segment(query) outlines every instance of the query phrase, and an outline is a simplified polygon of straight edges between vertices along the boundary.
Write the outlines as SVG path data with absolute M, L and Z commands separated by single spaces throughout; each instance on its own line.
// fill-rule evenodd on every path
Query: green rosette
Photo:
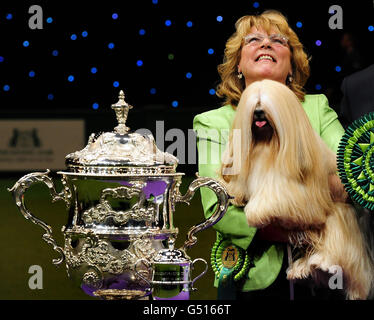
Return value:
M 211 264 L 214 272 L 218 279 L 220 279 L 222 274 L 231 274 L 234 281 L 238 281 L 242 279 L 247 273 L 249 269 L 250 263 L 249 257 L 246 251 L 232 244 L 229 240 L 224 240 L 220 235 L 213 246 L 211 254 Z
M 339 144 L 337 155 L 337 159 L 338 173 L 345 189 L 353 201 L 362 207 L 372 210 L 374 209 L 374 112 L 363 116 L 352 123 L 346 130 Z

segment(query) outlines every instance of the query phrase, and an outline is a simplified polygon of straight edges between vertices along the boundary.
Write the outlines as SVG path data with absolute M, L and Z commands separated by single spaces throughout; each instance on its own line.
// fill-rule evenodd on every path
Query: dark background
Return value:
M 156 120 L 164 120 L 165 131 L 171 128 L 179 128 L 186 133 L 191 128 L 194 115 L 220 106 L 222 102 L 213 92 L 220 80 L 217 71 L 218 64 L 222 63 L 225 43 L 234 30 L 234 23 L 243 15 L 260 13 L 267 9 L 278 9 L 288 18 L 290 26 L 295 30 L 311 59 L 311 75 L 305 87 L 307 93 L 325 93 L 331 105 L 338 113 L 341 98 L 340 85 L 343 77 L 364 68 L 373 62 L 372 54 L 374 34 L 369 27 L 374 25 L 373 0 L 351 1 L 179 1 L 157 0 L 88 2 L 90 1 L 63 1 L 33 1 L 1 2 L 0 9 L 0 112 L 1 118 L 84 118 L 86 122 L 86 135 L 95 132 L 112 130 L 115 122 L 110 105 L 117 101 L 119 89 L 124 89 L 127 101 L 136 107 L 130 111 L 128 122 L 131 129 L 147 128 L 155 134 Z M 29 29 L 29 6 L 37 4 L 43 9 L 43 29 Z M 328 9 L 335 3 L 343 8 L 343 29 L 330 29 L 328 23 L 331 16 Z M 186 165 L 182 163 L 179 169 L 191 175 L 197 170 L 196 165 Z M 343 46 L 342 38 L 351 36 L 352 44 Z M 67 81 L 70 75 L 74 76 L 74 82 Z M 29 41 L 29 46 L 23 47 L 24 41 Z M 108 48 L 109 43 L 115 44 L 113 49 Z M 90 71 L 93 67 L 98 71 L 94 74 Z M 319 46 L 315 45 L 317 40 L 323 43 Z M 222 22 L 217 21 L 218 16 L 222 16 Z M 171 22 L 170 27 L 165 24 L 166 20 Z M 192 27 L 187 27 L 187 22 L 192 22 Z M 34 71 L 34 77 L 29 76 L 30 71 Z M 73 33 L 77 40 L 70 40 Z M 165 150 L 171 142 L 165 142 Z M 57 57 L 51 53 L 58 50 Z M 178 101 L 178 106 L 173 106 L 174 101 Z M 113 20 L 114 12 L 119 16 Z M 81 36 L 85 30 L 88 36 Z M 213 48 L 213 55 L 207 52 Z M 140 59 L 143 65 L 136 65 Z M 10 86 L 6 92 L 3 86 Z M 98 109 L 92 108 L 96 102 Z
M 157 108 L 169 113 L 184 127 L 190 127 L 192 115 L 218 106 L 223 102 L 210 92 L 220 82 L 216 66 L 222 62 L 225 42 L 234 31 L 234 22 L 244 14 L 255 14 L 271 8 L 279 10 L 288 17 L 290 25 L 297 33 L 311 59 L 311 76 L 306 86 L 307 93 L 325 93 L 330 100 L 331 106 L 338 111 L 340 99 L 339 85 L 343 77 L 372 63 L 373 33 L 367 28 L 374 23 L 373 1 L 259 1 L 254 5 L 255 1 L 170 1 L 164 0 L 114 1 L 107 0 L 96 4 L 88 1 L 34 1 L 0 2 L 0 56 L 4 58 L 0 65 L 0 112 L 17 114 L 81 114 L 94 115 L 112 112 L 109 105 L 117 100 L 119 88 L 125 91 L 127 101 L 136 107 L 132 113 L 142 112 L 141 120 L 133 120 L 135 127 L 142 126 L 145 118 Z M 331 30 L 327 24 L 331 14 L 327 11 L 332 4 L 339 4 L 343 10 L 343 30 Z M 27 11 L 32 4 L 40 5 L 43 10 L 43 30 L 30 30 L 28 23 L 31 16 Z M 342 36 L 352 33 L 355 50 L 354 58 L 350 59 L 341 44 Z M 67 81 L 69 74 L 74 76 L 74 82 Z M 97 73 L 91 74 L 91 67 L 97 68 Z M 178 107 L 172 107 L 172 101 L 178 101 Z M 323 43 L 320 47 L 315 44 L 318 39 Z M 30 71 L 36 72 L 34 78 L 29 76 Z M 95 102 L 99 107 L 95 111 L 92 106 Z M 71 40 L 72 33 L 77 36 L 77 40 Z M 219 23 L 216 16 L 222 16 L 223 20 Z M 109 42 L 115 45 L 113 49 L 108 48 Z M 336 66 L 342 67 L 340 73 L 335 70 Z M 9 85 L 9 91 L 4 91 L 4 85 Z M 112 18 L 113 13 L 119 14 L 117 19 Z M 172 21 L 170 26 L 165 25 L 166 20 Z M 24 41 L 30 42 L 28 47 L 23 46 Z M 55 50 L 59 51 L 56 57 L 51 53 Z M 303 23 L 301 28 L 297 28 L 297 22 Z M 187 27 L 187 21 L 192 22 L 192 27 Z M 87 37 L 82 36 L 83 31 L 87 31 Z M 143 62 L 142 66 L 137 65 L 138 60 Z M 138 34 L 143 28 L 145 35 Z M 117 80 L 119 87 L 112 86 Z M 164 118 L 160 115 L 152 120 Z M 213 55 L 207 52 L 213 48 Z M 185 76 L 191 72 L 191 79 Z M 51 93 L 54 99 L 47 99 Z M 49 24 L 47 18 L 53 18 Z M 188 118 L 185 113 L 191 114 Z
M 165 0 L 113 1 L 56 1 L 0 1 L 0 119 L 83 118 L 86 123 L 86 136 L 93 132 L 112 130 L 115 124 L 114 114 L 109 105 L 117 101 L 119 89 L 125 90 L 126 100 L 135 107 L 130 112 L 128 123 L 131 129 L 146 128 L 155 132 L 156 121 L 164 121 L 165 129 L 178 128 L 185 132 L 192 127 L 192 121 L 195 114 L 221 106 L 222 101 L 209 91 L 215 89 L 219 81 L 217 66 L 222 62 L 225 42 L 234 31 L 234 24 L 242 15 L 260 13 L 266 9 L 278 9 L 288 17 L 290 26 L 295 30 L 311 59 L 311 76 L 306 85 L 307 93 L 326 93 L 332 107 L 338 112 L 341 98 L 340 85 L 344 77 L 373 63 L 373 47 L 374 34 L 369 27 L 374 24 L 373 1 L 258 1 L 258 5 L 253 1 L 169 1 Z M 0 199 L 1 203 L 0 232 L 0 299 L 88 299 L 68 281 L 63 267 L 56 269 L 50 262 L 55 256 L 50 248 L 41 239 L 42 231 L 25 220 L 19 213 L 6 189 L 26 172 L 0 172 L 1 180 Z M 67 220 L 62 204 L 52 204 L 46 191 L 37 187 L 30 191 L 30 207 L 51 224 L 57 234 L 58 242 L 62 243 L 61 227 Z M 198 194 L 190 207 L 177 208 L 175 223 L 181 230 L 179 240 L 181 245 L 188 227 L 199 222 L 203 216 Z M 212 285 L 213 274 L 210 268 L 209 274 L 196 283 L 199 291 L 191 296 L 196 299 L 216 299 L 216 292 Z M 201 242 L 191 254 L 191 258 L 202 257 L 209 260 L 210 249 L 215 237 L 214 231 L 210 230 L 199 236 Z M 43 266 L 44 275 L 44 289 L 33 291 L 28 288 L 28 267 L 34 264 Z M 327 24 L 331 15 L 327 10 L 335 3 L 343 8 L 343 30 L 331 30 Z M 43 8 L 43 30 L 29 29 L 29 6 L 37 4 Z M 187 173 L 183 188 L 190 183 L 197 168 L 196 163 L 178 165 L 178 171 Z M 352 54 L 348 54 L 341 41 L 349 33 L 354 41 Z M 74 82 L 67 81 L 69 74 L 74 76 Z M 108 43 L 114 43 L 114 49 L 108 49 Z M 90 73 L 93 67 L 97 68 L 97 74 Z M 76 34 L 77 40 L 71 40 L 71 34 Z M 323 43 L 320 47 L 315 44 L 318 39 Z M 216 16 L 222 16 L 223 20 L 219 23 Z M 192 27 L 187 27 L 187 21 L 192 21 Z M 119 14 L 117 19 L 112 18 L 113 13 Z M 172 21 L 170 26 L 165 25 L 166 20 Z M 23 46 L 24 41 L 30 42 L 28 47 Z M 136 65 L 139 59 L 143 62 L 142 66 Z M 34 77 L 29 76 L 30 71 L 36 72 Z M 173 101 L 177 101 L 179 106 L 172 106 Z M 88 32 L 86 37 L 81 36 L 83 31 Z M 99 104 L 97 109 L 92 108 L 94 103 Z M 301 28 L 297 27 L 297 22 L 303 23 Z M 58 49 L 57 57 L 51 53 Z M 113 86 L 114 81 L 119 82 L 118 87 Z M 141 29 L 145 31 L 144 35 L 138 34 Z M 337 66 L 341 68 L 340 72 L 335 71 Z M 207 52 L 213 48 L 213 55 Z M 191 72 L 191 79 L 185 76 Z

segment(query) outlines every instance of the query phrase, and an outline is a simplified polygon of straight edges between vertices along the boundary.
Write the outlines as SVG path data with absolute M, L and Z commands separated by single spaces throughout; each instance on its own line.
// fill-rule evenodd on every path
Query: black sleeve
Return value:
M 352 116 L 350 106 L 348 90 L 347 81 L 348 83 L 347 78 L 344 78 L 341 86 L 341 90 L 343 94 L 343 96 L 342 100 L 340 104 L 339 119 L 345 129 L 352 121 Z

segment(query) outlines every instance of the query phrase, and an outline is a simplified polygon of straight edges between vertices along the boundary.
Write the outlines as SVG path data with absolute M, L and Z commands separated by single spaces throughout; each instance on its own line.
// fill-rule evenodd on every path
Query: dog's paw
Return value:
M 347 295 L 348 299 L 351 300 L 364 300 L 368 299 L 368 294 L 362 292 L 358 290 L 348 290 Z
M 324 257 L 320 254 L 316 253 L 312 255 L 311 255 L 309 259 L 308 258 L 308 263 L 312 269 L 319 269 L 325 272 L 332 273 L 332 269 L 333 265 Z
M 307 279 L 311 272 L 310 267 L 307 262 L 305 258 L 303 258 L 296 260 L 286 271 L 288 280 L 297 279 Z

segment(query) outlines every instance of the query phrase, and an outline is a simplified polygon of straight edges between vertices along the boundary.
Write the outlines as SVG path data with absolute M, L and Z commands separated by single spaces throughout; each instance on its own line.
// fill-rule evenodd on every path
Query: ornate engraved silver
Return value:
M 214 213 L 204 222 L 196 226 L 194 226 L 188 231 L 187 235 L 187 239 L 183 246 L 183 250 L 189 249 L 197 243 L 197 238 L 194 236 L 196 233 L 206 229 L 212 226 L 220 220 L 223 216 L 227 210 L 228 204 L 228 194 L 225 186 L 210 178 L 206 177 L 201 177 L 196 173 L 197 178 L 191 183 L 185 195 L 181 195 L 179 189 L 179 184 L 176 185 L 175 191 L 172 195 L 174 204 L 176 202 L 183 202 L 189 205 L 191 200 L 195 194 L 196 190 L 202 187 L 207 187 L 213 191 L 217 195 L 219 206 L 217 206 Z
M 144 167 L 149 166 L 155 169 L 159 166 L 167 167 L 168 166 L 174 168 L 178 161 L 174 156 L 165 152 L 161 152 L 157 147 L 152 135 L 141 135 L 137 133 L 131 133 L 124 135 L 120 135 L 114 131 L 101 134 L 97 139 L 90 138 L 87 146 L 83 149 L 67 155 L 66 162 L 68 167 L 77 167 L 83 169 L 88 166 L 95 166 L 100 168 L 105 167 L 112 167 L 117 168 L 120 166 L 142 166 Z
M 144 270 L 137 274 L 133 273 L 136 262 L 140 259 L 150 260 L 159 251 L 154 248 L 153 241 L 143 237 L 130 241 L 127 249 L 119 250 L 113 247 L 112 242 L 110 237 L 104 237 L 96 235 L 93 231 L 89 231 L 81 234 L 65 234 L 65 247 L 64 249 L 68 274 L 76 270 L 89 270 L 82 275 L 82 283 L 97 290 L 102 288 L 106 279 L 110 279 L 117 275 L 129 274 L 133 274 L 129 279 L 127 284 L 135 286 L 139 284 L 144 287 L 145 283 L 138 275 L 145 277 L 149 276 L 148 271 L 144 272 Z M 72 243 L 75 239 L 78 244 L 73 247 Z
M 89 209 L 82 214 L 82 218 L 86 225 L 105 223 L 108 219 L 112 219 L 115 225 L 119 226 L 127 224 L 129 220 L 151 222 L 157 209 L 157 205 L 152 202 L 148 202 L 148 206 L 145 205 L 146 200 L 139 187 L 132 187 L 122 186 L 114 189 L 108 188 L 103 190 L 101 195 L 99 204 Z M 138 201 L 129 210 L 123 211 L 117 211 L 113 210 L 107 198 L 109 196 L 116 198 L 123 198 L 130 199 L 134 197 L 138 198 Z M 144 183 L 142 183 L 143 187 Z
M 64 174 L 80 176 L 105 176 L 109 177 L 114 176 L 159 176 L 175 175 L 176 166 L 164 166 L 164 165 L 145 167 L 133 167 L 103 166 L 88 166 L 76 165 L 66 162 L 69 169 L 68 172 L 61 171 L 57 173 Z
M 224 187 L 211 178 L 198 177 L 190 185 L 186 194 L 182 195 L 179 190 L 183 173 L 176 173 L 178 161 L 176 157 L 158 149 L 152 135 L 143 135 L 129 132 L 126 121 L 130 107 L 125 101 L 123 92 L 121 92 L 117 103 L 111 106 L 115 111 L 118 123 L 113 132 L 93 134 L 89 137 L 88 145 L 84 149 L 72 153 L 66 156 L 66 170 L 56 173 L 60 175 L 63 188 L 61 192 L 57 192 L 52 178 L 48 176 L 50 171 L 30 173 L 19 179 L 11 189 L 16 204 L 25 218 L 42 227 L 46 231 L 42 238 L 59 254 L 59 258 L 53 260 L 54 265 L 65 261 L 68 274 L 87 294 L 107 299 L 141 299 L 152 293 L 156 298 L 187 299 L 197 278 L 191 281 L 191 273 L 194 263 L 202 259 L 191 260 L 185 252 L 197 242 L 196 233 L 213 225 L 221 219 L 227 209 L 229 197 Z M 45 183 L 51 194 L 53 202 L 60 200 L 64 201 L 68 212 L 68 221 L 61 229 L 65 239 L 64 248 L 58 246 L 52 235 L 52 230 L 50 226 L 33 215 L 25 206 L 24 194 L 33 183 Z M 187 239 L 182 248 L 173 249 L 179 229 L 174 226 L 173 216 L 177 202 L 189 203 L 199 187 L 208 187 L 216 193 L 218 200 L 218 206 L 210 218 L 190 229 L 187 235 Z M 165 277 L 154 272 L 162 265 L 173 269 L 172 276 L 165 270 L 161 272 Z M 174 258 L 167 261 L 158 258 L 163 257 Z M 176 290 L 170 293 L 170 286 Z
M 97 296 L 102 298 L 106 300 L 125 300 L 140 299 L 145 297 L 145 292 L 140 290 L 129 290 L 121 289 L 123 290 L 117 289 L 109 289 L 105 290 L 98 290 L 94 292 L 95 296 Z
M 119 95 L 119 101 L 111 106 L 115 112 L 119 125 L 114 128 L 114 132 L 108 132 L 97 135 L 93 134 L 89 137 L 87 146 L 82 150 L 71 153 L 66 156 L 66 163 L 69 171 L 78 173 L 95 174 L 99 175 L 103 173 L 110 174 L 154 174 L 174 172 L 179 159 L 167 152 L 163 152 L 158 149 L 152 135 L 142 135 L 138 133 L 130 133 L 126 123 L 128 112 L 131 106 L 125 102 L 123 90 Z M 136 172 L 136 169 L 140 169 L 140 171 Z
M 183 295 L 185 298 L 189 297 L 189 292 L 196 290 L 193 286 L 196 280 L 202 277 L 207 272 L 208 266 L 207 262 L 204 259 L 198 258 L 192 261 L 190 259 L 186 254 L 184 250 L 176 249 L 161 249 L 153 258 L 153 260 L 139 259 L 135 264 L 135 270 L 138 277 L 142 279 L 147 283 L 149 283 L 150 287 L 159 289 L 164 287 L 168 288 L 172 286 L 176 287 L 180 286 L 184 289 L 181 290 L 180 297 Z M 194 268 L 194 264 L 200 261 L 203 262 L 206 268 L 197 276 L 191 281 L 191 272 Z M 150 273 L 145 278 L 143 273 L 138 272 L 138 266 L 144 265 Z M 153 295 L 157 300 L 158 293 L 161 290 L 153 290 Z
M 24 195 L 28 188 L 33 184 L 39 182 L 46 184 L 51 194 L 52 198 L 52 202 L 57 202 L 55 201 L 61 200 L 65 201 L 66 207 L 69 208 L 70 206 L 71 192 L 69 189 L 67 181 L 65 176 L 63 176 L 62 181 L 64 187 L 64 191 L 60 193 L 57 193 L 52 179 L 47 175 L 50 171 L 48 168 L 46 172 L 41 172 L 31 173 L 26 175 L 16 182 L 12 188 L 8 188 L 8 192 L 9 191 L 13 193 L 13 197 L 18 208 L 25 218 L 44 229 L 46 233 L 41 238 L 53 247 L 53 249 L 61 256 L 57 259 L 53 259 L 53 264 L 57 265 L 61 264 L 64 260 L 64 252 L 62 248 L 56 243 L 52 236 L 52 228 L 47 224 L 34 216 L 27 208 L 24 201 Z
M 117 120 L 119 124 L 118 126 L 114 128 L 115 132 L 119 133 L 120 134 L 126 134 L 131 129 L 126 126 L 126 125 L 129 109 L 131 109 L 134 107 L 125 102 L 125 97 L 124 92 L 121 90 L 119 94 L 119 99 L 117 103 L 112 105 L 112 109 L 115 111 Z

